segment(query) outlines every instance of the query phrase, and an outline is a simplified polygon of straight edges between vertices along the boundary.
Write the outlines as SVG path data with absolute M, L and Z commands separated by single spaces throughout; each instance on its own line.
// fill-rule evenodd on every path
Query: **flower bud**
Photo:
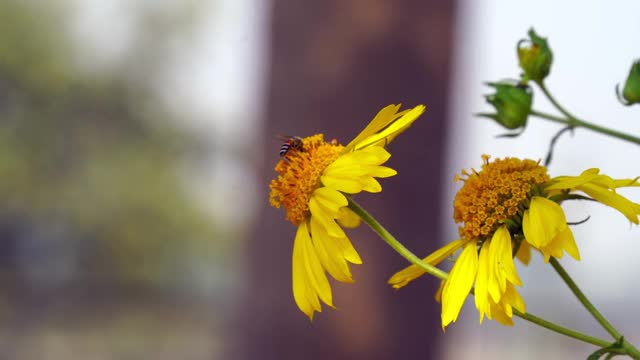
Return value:
M 620 101 L 625 105 L 629 106 L 636 103 L 640 103 L 640 60 L 638 60 L 633 63 L 626 81 L 621 96 L 619 93 L 617 85 L 616 87 L 616 91 Z
M 478 114 L 481 116 L 493 119 L 501 125 L 508 129 L 513 129 L 522 128 L 526 126 L 527 119 L 532 106 L 532 92 L 530 87 L 525 84 L 515 84 L 507 82 L 489 83 L 487 84 L 497 90 L 495 94 L 485 96 L 487 102 L 494 106 L 496 110 L 497 114 Z
M 519 41 L 517 47 L 517 52 L 520 66 L 524 72 L 523 77 L 523 82 L 527 82 L 530 80 L 539 83 L 549 74 L 553 59 L 553 55 L 550 48 L 548 46 L 546 38 L 539 37 L 532 28 L 528 33 L 530 39 L 528 40 L 524 39 Z

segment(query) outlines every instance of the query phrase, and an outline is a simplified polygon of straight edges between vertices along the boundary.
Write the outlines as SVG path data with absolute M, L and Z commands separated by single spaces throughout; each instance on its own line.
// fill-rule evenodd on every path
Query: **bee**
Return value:
M 279 154 L 281 158 L 284 158 L 289 151 L 293 149 L 293 150 L 300 151 L 303 149 L 303 140 L 301 137 L 295 136 L 291 136 L 289 137 L 283 137 L 284 142 L 280 148 Z

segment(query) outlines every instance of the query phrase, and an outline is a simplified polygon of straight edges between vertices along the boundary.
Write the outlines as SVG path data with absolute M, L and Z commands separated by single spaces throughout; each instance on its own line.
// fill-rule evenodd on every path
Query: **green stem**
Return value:
M 349 201 L 349 208 L 359 216 L 388 244 L 409 262 L 418 266 L 427 272 L 442 280 L 446 280 L 448 276 L 447 273 L 423 261 L 404 246 L 365 210 L 351 198 L 347 197 Z M 531 322 L 554 332 L 591 344 L 602 347 L 613 345 L 606 341 L 553 323 L 529 313 L 522 313 L 513 308 L 513 314 L 523 319 Z
M 567 285 L 576 297 L 596 320 L 615 340 L 619 340 L 623 338 L 622 334 L 602 315 L 588 299 L 569 275 L 560 264 L 556 258 L 552 257 L 550 259 L 551 265 Z M 628 354 L 636 359 L 640 359 L 640 351 L 627 341 L 623 339 L 622 343 L 622 347 L 626 349 Z
M 600 313 L 579 288 L 570 276 L 560 264 L 556 258 L 551 257 L 550 260 L 551 265 L 586 309 L 591 313 L 598 322 L 614 339 L 618 339 L 622 336 L 604 316 Z
M 365 210 L 351 198 L 347 197 L 349 201 L 349 208 L 352 210 L 361 218 L 390 246 L 403 257 L 411 263 L 417 265 L 428 273 L 442 280 L 446 280 L 448 274 L 445 272 L 423 261 L 404 246 Z
M 536 83 L 540 88 L 545 95 L 556 108 L 563 114 L 568 118 L 571 123 L 570 124 L 576 120 L 577 118 L 567 111 L 555 98 L 550 92 L 547 88 L 543 81 L 539 81 L 541 82 L 536 82 Z
M 573 127 L 580 127 L 589 129 L 596 132 L 633 143 L 640 145 L 640 138 L 632 135 L 590 123 L 574 117 L 568 118 L 564 118 L 541 112 L 535 110 L 531 110 L 530 115 L 545 119 Z
M 521 318 L 537 325 L 545 328 L 557 333 L 588 343 L 598 346 L 602 347 L 606 347 L 612 345 L 612 344 L 602 339 L 597 338 L 571 329 L 565 328 L 529 313 L 523 313 L 514 308 L 513 310 L 513 314 Z

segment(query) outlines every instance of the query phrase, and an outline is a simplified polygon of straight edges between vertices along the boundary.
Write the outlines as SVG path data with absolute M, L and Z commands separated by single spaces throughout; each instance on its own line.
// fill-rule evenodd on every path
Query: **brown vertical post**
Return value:
M 432 278 L 426 278 L 400 291 L 393 291 L 386 283 L 389 275 L 408 264 L 364 225 L 348 233 L 365 264 L 354 267 L 355 284 L 332 283 L 337 311 L 326 307 L 312 323 L 296 308 L 291 291 L 291 256 L 295 227 L 284 220 L 284 211 L 268 207 L 268 183 L 275 174 L 273 167 L 278 159 L 278 142 L 271 139 L 277 134 L 305 136 L 321 132 L 327 137 L 347 142 L 360 131 L 380 108 L 389 104 L 402 102 L 405 106 L 427 104 L 427 111 L 413 127 L 390 146 L 392 157 L 388 164 L 399 171 L 399 176 L 382 180 L 383 194 L 359 194 L 356 198 L 408 247 L 421 255 L 435 248 L 441 240 L 439 222 L 450 214 L 440 214 L 441 169 L 443 164 L 446 108 L 454 8 L 452 1 L 364 1 L 351 0 L 297 1 L 275 0 L 272 7 L 271 36 L 264 149 L 258 149 L 261 158 L 258 181 L 262 189 L 263 204 L 246 245 L 246 267 L 247 279 L 237 313 L 230 325 L 229 359 L 368 359 L 437 358 L 440 329 L 439 305 L 432 299 L 439 282 Z

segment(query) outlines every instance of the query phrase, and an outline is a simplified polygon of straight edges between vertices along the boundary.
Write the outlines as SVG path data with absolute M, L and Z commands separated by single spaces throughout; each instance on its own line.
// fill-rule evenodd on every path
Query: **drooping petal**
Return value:
M 479 322 L 482 324 L 485 314 L 490 319 L 492 319 L 490 299 L 488 289 L 489 276 L 491 272 L 491 268 L 489 260 L 489 241 L 485 241 L 482 246 L 480 251 L 478 265 L 478 269 L 475 282 L 474 295 L 476 308 L 478 309 L 479 315 Z
M 464 248 L 461 254 L 455 263 L 444 286 L 442 294 L 442 312 L 441 316 L 443 329 L 452 322 L 455 322 L 475 279 L 478 266 L 478 255 L 475 242 L 469 242 Z
M 339 281 L 349 283 L 353 282 L 351 272 L 345 258 L 343 249 L 339 245 L 335 239 L 328 235 L 324 227 L 313 217 L 310 220 L 310 227 L 315 251 L 324 269 L 334 278 Z
M 590 182 L 598 176 L 599 169 L 595 168 L 591 168 L 584 171 L 578 176 L 562 176 L 556 177 L 551 180 L 551 185 L 545 187 L 545 191 L 557 190 L 572 189 L 583 184 Z
M 342 227 L 351 228 L 355 228 L 359 226 L 361 221 L 360 217 L 347 207 L 342 207 L 339 211 L 338 216 L 336 220 Z
M 614 183 L 616 188 L 627 187 L 639 187 L 640 185 L 640 180 L 639 182 L 640 177 L 633 179 L 614 179 Z
M 632 222 L 636 224 L 640 223 L 639 219 L 640 213 L 640 204 L 635 203 L 616 193 L 616 189 L 620 187 L 639 186 L 638 178 L 632 179 L 615 179 L 603 174 L 599 174 L 599 169 L 589 169 L 584 171 L 581 175 L 576 177 L 568 176 L 559 177 L 552 179 L 551 185 L 545 188 L 551 191 L 560 189 L 579 190 L 596 200 L 619 211 Z
M 545 263 L 548 262 L 551 256 L 558 258 L 562 258 L 564 250 L 579 261 L 579 252 L 571 231 L 567 224 L 565 215 L 562 209 L 557 203 L 542 197 L 533 197 L 529 210 L 525 212 L 523 220 L 523 230 L 526 240 L 529 244 L 542 252 Z
M 342 251 L 345 259 L 350 262 L 354 264 L 362 264 L 363 262 L 357 251 L 356 251 L 348 237 L 346 235 L 342 237 L 334 237 L 333 239 L 337 245 Z
M 592 180 L 584 185 L 591 184 L 603 188 L 615 190 L 616 187 L 615 182 L 612 178 L 606 175 L 602 174 L 601 174 L 597 176 Z
M 576 260 L 580 261 L 580 254 L 571 229 L 567 227 L 567 228 L 559 233 L 556 240 L 560 243 L 564 251 L 568 253 L 572 257 Z
M 496 304 L 492 302 L 491 305 L 491 312 L 493 316 L 493 320 L 494 320 L 499 323 L 506 326 L 513 326 L 513 321 L 511 317 L 507 315 L 503 307 L 498 304 Z
M 527 242 L 539 249 L 545 247 L 551 242 L 558 232 L 566 227 L 566 218 L 562 209 L 558 204 L 548 199 L 538 196 L 534 196 L 531 200 L 529 210 L 525 211 L 523 219 L 523 231 Z
M 408 283 L 425 274 L 424 270 L 416 265 L 411 265 L 396 273 L 388 280 L 388 284 L 392 285 L 393 288 L 398 289 L 403 287 L 408 284 Z M 465 244 L 465 240 L 459 239 L 448 244 L 440 248 L 423 259 L 423 261 L 433 266 L 435 266 L 454 253 Z
M 294 242 L 294 246 L 292 258 L 292 282 L 294 298 L 296 303 L 302 312 L 304 313 L 312 320 L 315 311 L 321 312 L 320 299 L 328 305 L 333 307 L 331 289 L 327 278 L 313 248 L 308 228 L 307 223 L 303 221 L 298 228 Z
M 503 325 L 512 326 L 513 324 L 512 318 L 513 314 L 513 307 L 521 312 L 526 312 L 526 307 L 523 299 L 512 284 L 508 283 L 505 293 L 499 304 L 492 303 L 492 311 L 495 316 L 495 320 Z
M 496 230 L 492 240 L 492 246 L 495 246 L 494 250 L 495 252 L 495 258 L 498 262 L 496 263 L 497 267 L 501 274 L 501 276 L 513 284 L 518 286 L 522 286 L 522 282 L 517 273 L 514 261 L 513 260 L 513 252 L 510 233 L 504 225 Z
M 496 230 L 490 242 L 489 253 L 489 265 L 493 270 L 493 276 L 489 279 L 488 286 L 488 290 L 494 302 L 499 303 L 507 288 L 507 284 L 510 283 L 520 286 L 523 284 L 518 276 L 512 256 L 511 236 L 505 225 L 503 225 Z
M 637 224 L 639 223 L 640 209 L 640 204 L 635 203 L 611 190 L 607 188 L 593 184 L 585 184 L 577 188 L 596 200 L 601 203 L 611 207 L 619 211 L 633 223 Z
M 337 217 L 337 212 L 335 215 L 329 210 L 321 205 L 315 197 L 311 197 L 309 201 L 309 208 L 312 217 L 314 217 L 324 226 L 330 236 L 339 237 L 345 236 L 345 234 L 341 227 L 335 222 L 335 217 Z
M 434 299 L 436 302 L 441 303 L 442 293 L 446 280 L 441 280 L 438 288 L 435 294 L 434 295 Z
M 528 242 L 524 241 L 521 241 L 520 246 L 516 255 L 516 256 L 524 265 L 528 265 L 530 261 L 531 257 L 531 247 Z
M 548 262 L 552 256 L 556 258 L 562 258 L 564 253 L 563 251 L 562 244 L 557 241 L 553 241 L 546 245 L 546 246 L 539 249 L 543 256 L 543 259 L 545 263 L 549 263 Z
M 319 298 L 329 306 L 333 306 L 332 299 L 332 291 L 324 270 L 315 252 L 311 238 L 307 236 L 302 242 L 305 262 L 304 262 L 310 284 L 317 294 Z M 303 231 L 308 233 L 306 228 Z

